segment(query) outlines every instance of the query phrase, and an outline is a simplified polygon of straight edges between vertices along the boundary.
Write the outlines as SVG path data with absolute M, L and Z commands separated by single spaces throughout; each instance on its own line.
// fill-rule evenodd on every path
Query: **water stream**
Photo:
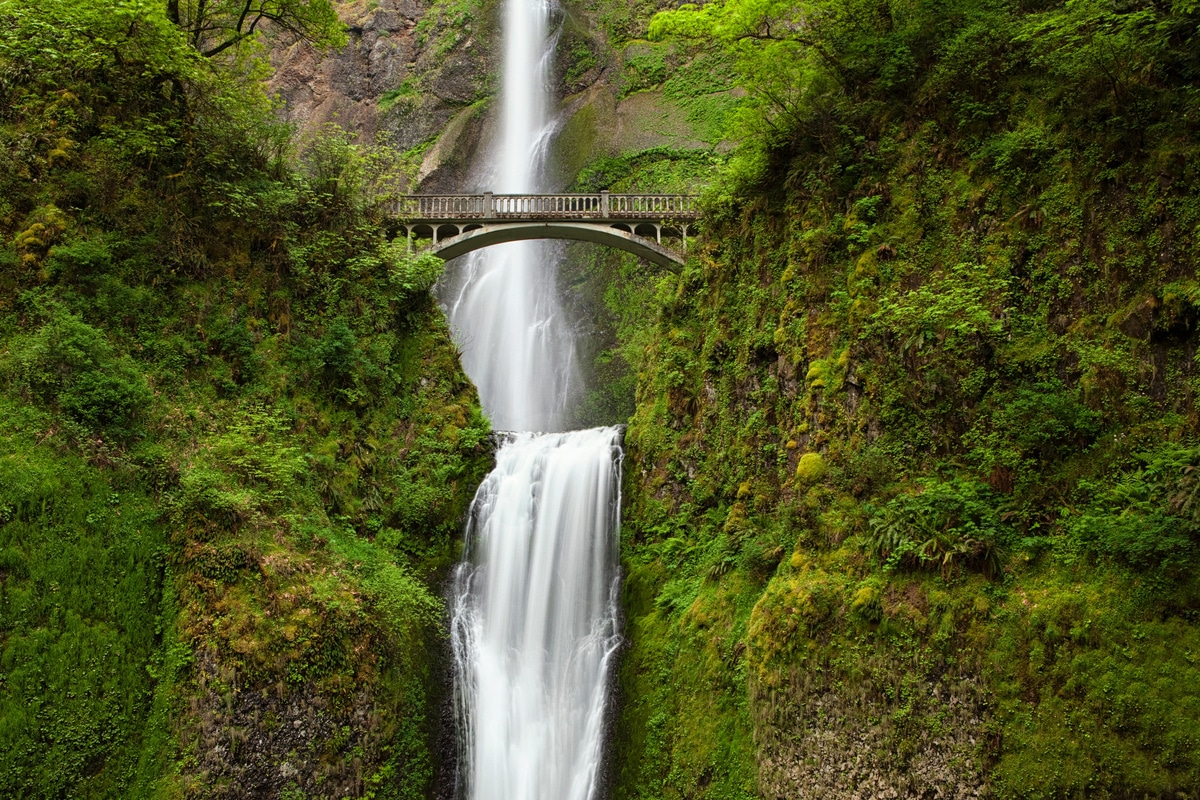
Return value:
M 466 372 L 472 379 L 496 430 L 561 430 L 568 409 L 579 387 L 572 331 L 556 295 L 554 253 L 560 250 L 543 242 L 531 241 L 498 245 L 467 255 L 462 269 L 450 271 L 441 290 Z M 476 166 L 478 189 L 500 193 L 528 193 L 546 190 L 546 154 L 557 124 L 550 110 L 550 84 L 557 31 L 547 31 L 552 7 L 542 0 L 505 0 L 504 48 L 499 139 Z
M 497 457 L 497 466 L 478 491 L 470 530 L 468 561 L 458 568 L 452 635 L 466 749 L 461 770 L 465 795 L 475 800 L 587 800 L 595 796 L 600 764 L 608 669 L 617 644 L 614 530 L 618 521 L 620 452 L 619 431 L 610 427 L 561 434 L 511 434 Z
M 468 374 L 478 387 L 483 408 L 503 435 L 496 467 L 479 489 L 472 506 L 464 561 L 456 569 L 453 588 L 452 639 L 460 735 L 459 796 L 467 800 L 592 800 L 597 796 L 610 665 L 617 646 L 617 542 L 621 456 L 618 428 L 563 431 L 579 390 L 573 330 L 556 295 L 556 249 L 535 242 L 500 245 L 474 253 L 451 270 L 440 291 Z M 549 83 L 557 34 L 550 25 L 554 9 L 542 0 L 506 0 L 500 134 L 480 172 L 482 187 L 495 192 L 545 192 L 545 153 L 554 134 Z

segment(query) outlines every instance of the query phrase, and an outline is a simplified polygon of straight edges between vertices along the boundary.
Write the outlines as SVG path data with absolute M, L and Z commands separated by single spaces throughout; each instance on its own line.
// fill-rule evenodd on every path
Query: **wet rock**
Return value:
M 984 695 L 977 678 L 949 678 L 915 687 L 908 710 L 898 714 L 900 701 L 869 685 L 821 687 L 819 677 L 796 675 L 782 691 L 755 699 L 760 788 L 763 797 L 796 800 L 893 800 L 900 798 L 941 798 L 963 800 L 988 796 L 978 741 L 983 741 Z
M 208 687 L 192 700 L 192 732 L 195 757 L 188 770 L 192 779 L 203 785 L 205 798 L 232 800 L 255 797 L 276 797 L 286 789 L 299 789 L 312 798 L 362 797 L 364 770 L 377 768 L 385 757 L 386 740 L 381 734 L 370 687 L 362 687 L 351 697 L 335 705 L 329 694 L 309 685 L 286 689 L 240 685 L 232 669 L 220 663 L 211 652 L 200 652 L 196 656 L 197 684 Z

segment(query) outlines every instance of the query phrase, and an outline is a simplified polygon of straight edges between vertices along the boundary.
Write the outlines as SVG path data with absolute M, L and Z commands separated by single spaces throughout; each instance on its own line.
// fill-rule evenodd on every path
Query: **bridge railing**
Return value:
M 699 216 L 696 197 L 688 195 L 646 194 L 617 194 L 603 192 L 591 194 L 577 193 L 545 194 L 409 195 L 396 199 L 394 216 L 406 220 L 527 219 L 693 219 Z
M 396 202 L 395 215 L 402 218 L 441 219 L 473 218 L 485 216 L 485 195 L 412 195 L 399 197 Z
M 609 216 L 626 218 L 693 217 L 698 216 L 697 200 L 696 196 L 682 195 L 609 194 Z

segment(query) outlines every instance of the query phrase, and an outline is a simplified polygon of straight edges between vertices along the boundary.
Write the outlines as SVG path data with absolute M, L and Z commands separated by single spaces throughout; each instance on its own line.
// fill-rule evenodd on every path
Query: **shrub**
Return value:
M 912 491 L 900 494 L 875 511 L 870 519 L 869 549 L 889 566 L 903 565 L 920 569 L 938 568 L 947 577 L 957 565 L 980 570 L 988 574 L 995 574 L 1001 566 L 1001 545 L 1006 531 L 995 506 L 992 490 L 985 484 L 960 478 L 947 481 L 931 478 L 918 481 Z
M 441 276 L 444 268 L 444 261 L 439 257 L 431 253 L 410 254 L 406 252 L 399 252 L 399 242 L 392 244 L 392 250 L 389 254 L 392 266 L 390 272 L 390 284 L 397 293 L 399 302 L 404 303 L 410 302 L 418 296 L 428 292 Z
M 66 312 L 55 312 L 49 321 L 32 333 L 15 341 L 7 370 L 20 389 L 41 402 L 57 406 L 63 412 L 88 427 L 120 435 L 129 433 L 150 396 L 145 380 L 128 357 L 117 355 L 103 334 L 77 317 Z
M 1142 467 L 1122 473 L 1114 484 L 1106 487 L 1090 482 L 1081 482 L 1080 489 L 1094 496 L 1068 525 L 1068 535 L 1077 548 L 1092 556 L 1114 560 L 1136 570 L 1157 572 L 1162 577 L 1175 577 L 1185 573 L 1200 555 L 1200 473 L 1200 448 L 1168 444 L 1156 451 L 1138 455 Z
M 323 365 L 323 369 L 327 382 L 333 387 L 346 387 L 352 383 L 354 372 L 361 358 L 358 348 L 357 337 L 344 319 L 339 318 L 333 321 L 317 344 L 317 351 Z
M 14 243 L 21 255 L 22 263 L 30 264 L 38 262 L 63 233 L 69 223 L 63 212 L 53 205 L 38 207 L 27 220 L 27 227 L 15 236 Z
M 1102 418 L 1099 413 L 1088 408 L 1080 402 L 1077 391 L 1066 387 L 1060 380 L 1052 379 L 998 393 L 986 402 L 994 408 L 990 414 L 983 415 L 963 438 L 964 444 L 971 446 L 970 457 L 985 473 L 1004 468 L 1015 473 L 1020 481 L 1032 479 L 1037 475 L 1040 466 L 1060 460 L 1080 451 L 1092 442 L 1101 428 Z
M 69 279 L 97 275 L 112 267 L 113 260 L 112 253 L 107 243 L 101 239 L 86 239 L 55 246 L 49 251 L 47 259 L 47 270 L 51 275 Z
M 261 361 L 256 352 L 256 341 L 245 320 L 221 320 L 215 327 L 212 339 L 213 344 L 230 366 L 234 383 L 238 385 L 243 385 L 252 381 L 258 376 L 261 370 Z

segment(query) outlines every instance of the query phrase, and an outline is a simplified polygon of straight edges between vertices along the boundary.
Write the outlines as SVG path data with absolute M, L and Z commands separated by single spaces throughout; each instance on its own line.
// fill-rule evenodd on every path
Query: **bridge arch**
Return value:
M 660 238 L 659 229 L 649 226 L 654 239 L 632 233 L 625 227 L 596 223 L 565 221 L 546 222 L 499 222 L 465 226 L 455 234 L 442 239 L 442 231 L 450 226 L 439 226 L 437 239 L 428 250 L 446 260 L 489 246 L 509 242 L 539 239 L 551 239 L 584 241 L 614 247 L 641 257 L 652 263 L 671 269 L 683 265 L 684 258 L 655 240 Z M 413 226 L 412 233 L 417 233 L 417 226 Z

